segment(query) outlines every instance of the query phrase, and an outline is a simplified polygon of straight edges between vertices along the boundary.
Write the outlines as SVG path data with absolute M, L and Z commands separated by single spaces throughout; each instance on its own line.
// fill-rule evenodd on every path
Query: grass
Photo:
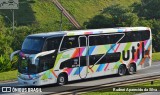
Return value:
M 150 81 L 136 84 L 129 85 L 124 87 L 120 87 L 121 89 L 125 88 L 129 88 L 133 89 L 137 88 L 135 89 L 140 88 L 142 88 L 144 91 L 144 88 L 147 88 L 149 91 L 149 88 L 153 88 L 159 90 L 160 88 L 160 79 L 158 80 L 154 80 L 152 85 Z M 89 92 L 81 95 L 133 95 L 141 93 L 145 93 L 143 92 L 110 92 L 114 89 L 111 88 L 111 89 L 108 90 L 110 91 L 105 91 L 109 89 L 103 90 L 96 91 L 94 92 Z
M 15 10 L 15 25 L 18 26 L 22 26 L 33 25 L 31 24 L 36 25 L 42 29 L 42 32 L 57 31 L 59 31 L 60 25 L 60 12 L 57 8 L 52 2 L 52 0 L 32 0 L 35 2 L 29 3 L 28 0 L 20 0 L 19 9 L 17 10 Z M 123 0 L 57 0 L 62 3 L 62 4 L 76 19 L 82 26 L 83 24 L 83 23 L 94 17 L 94 16 L 99 14 L 105 8 L 109 6 L 114 4 L 118 4 L 126 6 L 128 6 L 136 2 L 141 0 L 127 0 L 129 1 Z M 63 16 L 63 30 L 65 30 L 74 29 L 71 23 Z M 1 10 L 0 11 L 0 15 L 4 16 L 3 17 L 7 16 L 8 18 L 12 20 L 12 15 L 11 11 Z M 11 22 L 8 19 L 4 18 L 8 25 L 10 26 Z
M 80 24 L 81 25 L 83 25 L 83 23 L 94 17 L 96 15 L 100 14 L 104 8 L 105 8 L 111 5 L 118 4 L 125 6 L 128 6 L 134 3 L 135 2 L 141 1 L 139 0 L 126 0 L 128 1 L 124 0 L 59 0 L 59 3 L 60 1 L 62 5 L 73 15 Z
M 14 80 L 17 79 L 17 70 L 13 70 L 13 71 L 4 72 L 0 73 L 0 81 Z
M 152 58 L 153 61 L 160 61 L 160 52 L 158 53 L 153 53 Z

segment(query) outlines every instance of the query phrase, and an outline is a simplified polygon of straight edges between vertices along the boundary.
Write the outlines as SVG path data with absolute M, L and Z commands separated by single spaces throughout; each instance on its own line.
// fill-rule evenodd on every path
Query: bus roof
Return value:
M 63 31 L 67 34 L 66 35 L 70 36 L 74 35 L 78 35 L 93 34 L 108 33 L 120 32 L 118 33 L 123 32 L 135 31 L 146 30 L 150 30 L 150 28 L 148 27 L 118 27 L 116 28 L 110 28 L 96 29 L 82 30 L 68 31 Z
M 41 37 L 45 38 L 54 37 L 58 37 L 63 36 L 67 33 L 61 32 L 47 32 L 49 33 L 44 33 L 32 34 L 27 37 Z
M 115 28 L 110 28 L 96 29 L 81 30 L 64 31 L 62 32 L 55 32 L 41 33 L 29 35 L 29 37 L 41 37 L 45 38 L 52 37 L 57 37 L 67 35 L 67 36 L 80 35 L 93 34 L 108 33 L 112 33 L 117 32 L 122 33 L 120 32 L 135 31 L 146 30 L 150 30 L 150 28 L 148 27 L 119 27 Z

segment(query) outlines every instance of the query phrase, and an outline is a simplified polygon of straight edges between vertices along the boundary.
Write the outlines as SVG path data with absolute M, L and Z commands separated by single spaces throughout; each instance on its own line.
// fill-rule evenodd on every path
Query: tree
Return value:
M 2 71 L 6 71 L 11 69 L 12 67 L 12 65 L 9 59 L 9 55 L 11 54 L 12 50 L 11 45 L 13 38 L 14 37 L 10 36 L 10 31 L 7 30 L 4 25 L 5 25 L 4 22 L 3 18 L 4 17 L 0 16 L 0 73 Z
M 159 19 L 160 15 L 160 10 L 159 10 L 160 8 L 159 4 L 160 6 L 160 0 L 141 0 L 141 3 L 136 3 L 131 6 L 134 7 L 134 12 L 138 13 L 138 16 L 141 17 L 145 17 L 147 19 Z
M 91 29 L 104 28 L 114 27 L 112 20 L 107 18 L 103 15 L 98 15 L 96 16 L 89 21 L 90 22 L 85 22 L 84 25 L 87 29 Z
M 101 14 L 96 16 L 89 21 L 89 22 L 84 23 L 84 24 L 86 27 L 87 28 L 105 28 L 118 27 L 131 26 L 135 26 L 138 20 L 138 16 L 134 13 L 132 13 L 132 9 L 118 5 L 112 5 L 112 6 L 105 8 Z

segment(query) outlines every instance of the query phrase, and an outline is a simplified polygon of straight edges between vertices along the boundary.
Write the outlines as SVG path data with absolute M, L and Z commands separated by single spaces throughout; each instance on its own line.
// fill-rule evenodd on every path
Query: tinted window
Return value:
M 58 49 L 62 39 L 62 37 L 55 37 L 57 38 L 53 38 L 47 39 L 47 40 L 44 47 L 44 51 L 47 51 L 56 49 L 57 50 Z
M 99 62 L 100 64 L 104 62 L 109 63 L 116 62 L 120 60 L 121 53 L 119 52 L 115 53 L 108 53 L 102 58 L 102 62 Z
M 62 37 L 57 37 L 48 39 L 47 40 L 45 44 L 44 50 L 47 51 L 56 49 L 57 50 L 58 49 L 61 42 Z
M 120 43 L 131 42 L 141 41 L 148 40 L 150 36 L 150 31 L 146 30 L 147 31 L 135 31 L 129 32 L 125 32 L 125 36 L 124 37 L 120 42 Z
M 62 43 L 61 50 L 61 51 L 64 50 L 73 48 L 78 47 L 78 36 L 68 36 L 64 37 L 64 39 Z
M 81 56 L 80 59 L 80 66 L 87 66 L 87 61 L 86 58 L 87 60 L 86 56 Z
M 98 35 L 90 36 L 89 39 L 89 44 L 90 46 L 99 45 L 109 44 L 113 44 L 120 40 L 123 36 L 123 34 L 115 34 L 111 35 Z
M 115 35 L 111 35 L 109 36 L 110 40 L 110 43 L 108 44 L 114 44 L 118 42 L 116 41 L 118 41 L 125 35 L 123 34 L 113 34 Z
M 141 39 L 142 41 L 147 40 L 150 38 L 150 31 L 146 30 L 147 31 L 142 31 L 141 34 Z
M 120 55 L 122 55 L 118 52 L 116 53 L 108 53 L 105 55 L 105 57 L 104 54 L 95 55 L 91 55 L 90 58 L 90 65 L 94 65 L 103 55 L 104 57 L 97 63 L 98 64 L 104 64 L 109 63 L 116 62 L 120 60 Z
M 50 69 L 53 68 L 56 58 L 58 49 L 57 51 L 56 51 L 53 53 L 45 56 L 39 57 L 38 71 L 39 72 L 45 71 Z
M 38 38 L 34 37 L 36 38 L 32 37 L 27 37 L 24 41 L 22 47 L 22 52 L 30 54 L 30 53 L 34 53 L 32 54 L 37 53 L 41 52 L 44 44 L 44 40 L 46 40 L 42 38 Z
M 68 68 L 72 68 L 79 67 L 79 59 L 77 58 L 72 58 L 74 59 L 69 59 L 61 63 L 60 68 L 61 69 Z
M 81 47 L 83 47 L 87 45 L 87 38 L 85 37 L 81 37 L 79 38 L 80 46 Z M 77 42 L 77 44 L 78 44 L 78 43 Z

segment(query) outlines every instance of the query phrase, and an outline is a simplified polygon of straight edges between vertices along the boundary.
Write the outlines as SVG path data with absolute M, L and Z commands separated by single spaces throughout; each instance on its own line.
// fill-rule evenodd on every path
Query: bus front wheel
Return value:
M 67 83 L 67 76 L 64 74 L 60 74 L 58 77 L 57 81 L 58 85 L 63 85 Z
M 118 71 L 118 75 L 122 76 L 126 74 L 126 67 L 124 65 L 120 65 Z

